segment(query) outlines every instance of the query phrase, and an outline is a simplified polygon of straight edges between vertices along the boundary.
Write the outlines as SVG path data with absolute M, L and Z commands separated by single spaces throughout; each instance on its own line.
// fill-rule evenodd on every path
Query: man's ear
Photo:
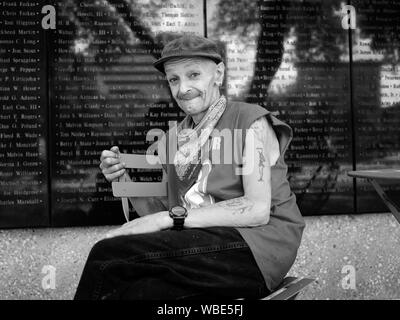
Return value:
M 223 62 L 219 62 L 221 63 L 217 64 L 216 71 L 216 83 L 218 83 L 222 85 L 224 78 L 225 70 L 225 66 Z

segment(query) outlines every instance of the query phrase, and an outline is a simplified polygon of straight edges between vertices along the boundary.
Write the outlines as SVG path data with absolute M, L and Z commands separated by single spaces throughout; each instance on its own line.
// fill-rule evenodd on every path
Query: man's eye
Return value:
M 190 76 L 191 78 L 195 78 L 199 76 L 200 74 L 201 73 L 193 72 L 195 73 L 191 73 Z
M 176 78 L 172 78 L 167 81 L 171 84 L 175 84 L 177 80 Z

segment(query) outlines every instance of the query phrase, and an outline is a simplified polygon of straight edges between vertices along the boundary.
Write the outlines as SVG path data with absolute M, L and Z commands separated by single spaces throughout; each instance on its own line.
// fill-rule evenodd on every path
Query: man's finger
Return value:
M 108 150 L 103 150 L 100 157 L 100 161 L 102 161 L 107 158 L 118 158 L 118 154 L 115 152 Z
M 125 164 L 124 163 L 120 163 L 119 159 L 108 158 L 106 159 L 100 163 L 99 168 L 103 170 L 103 174 L 113 173 L 113 172 L 118 170 L 122 168 L 125 168 Z
M 109 174 L 105 173 L 104 172 L 106 170 L 103 170 L 104 177 L 105 176 L 108 181 L 112 181 L 120 177 L 125 173 L 125 169 L 122 169 L 116 172 L 112 173 Z
M 105 238 L 109 238 L 114 237 L 118 234 L 118 230 L 120 232 L 118 228 L 117 230 L 115 230 L 108 232 L 105 236 Z
M 119 149 L 118 146 L 113 146 L 110 150 L 118 154 L 119 153 Z
M 119 158 L 115 158 L 109 157 L 105 159 L 101 162 L 108 167 L 112 166 L 116 164 L 120 163 L 120 159 Z
M 105 238 L 110 238 L 118 236 L 127 235 L 131 234 L 131 231 L 129 229 L 123 228 L 125 229 L 118 229 L 110 232 L 106 234 Z
M 103 174 L 111 174 L 116 173 L 121 170 L 125 169 L 125 167 L 123 163 L 119 163 L 114 165 L 106 167 L 103 167 L 103 171 L 102 169 Z

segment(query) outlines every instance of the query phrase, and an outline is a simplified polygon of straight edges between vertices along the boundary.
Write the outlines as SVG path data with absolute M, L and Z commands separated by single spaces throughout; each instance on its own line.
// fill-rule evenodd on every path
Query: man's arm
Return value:
M 202 227 L 222 226 L 243 227 L 249 227 L 261 225 L 268 223 L 269 219 L 271 199 L 271 161 L 275 162 L 278 156 L 276 147 L 277 140 L 272 128 L 265 117 L 261 117 L 252 124 L 246 136 L 244 152 L 243 179 L 244 196 L 224 201 L 205 207 L 190 210 L 188 216 L 185 221 L 185 227 L 189 228 Z M 279 154 L 279 143 L 278 145 L 278 152 Z
M 249 227 L 267 224 L 269 220 L 271 199 L 271 164 L 274 164 L 279 156 L 279 144 L 271 126 L 263 116 L 252 124 L 249 131 L 246 136 L 244 152 L 243 179 L 244 196 L 216 203 L 209 206 L 190 210 L 184 224 L 185 228 L 203 228 L 217 226 L 244 227 Z M 173 227 L 173 221 L 169 216 L 168 211 L 162 211 L 154 214 L 145 216 L 126 223 L 120 228 L 109 233 L 108 237 L 123 235 L 154 232 Z

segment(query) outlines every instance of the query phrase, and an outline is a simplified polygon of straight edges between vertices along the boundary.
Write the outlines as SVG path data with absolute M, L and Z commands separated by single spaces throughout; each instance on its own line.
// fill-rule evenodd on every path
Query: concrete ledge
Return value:
M 400 226 L 390 213 L 379 214 L 331 216 L 305 217 L 307 224 L 297 259 L 289 275 L 315 278 L 317 281 L 299 293 L 298 299 L 400 299 Z M 87 256 L 94 243 L 101 239 L 108 230 L 115 228 L 115 226 L 100 227 L 43 229 L 22 229 L 0 230 L 0 299 L 72 299 Z M 42 281 L 46 274 L 45 266 L 53 266 L 56 271 L 55 289 L 43 289 Z M 355 289 L 350 286 L 348 270 L 355 270 Z

